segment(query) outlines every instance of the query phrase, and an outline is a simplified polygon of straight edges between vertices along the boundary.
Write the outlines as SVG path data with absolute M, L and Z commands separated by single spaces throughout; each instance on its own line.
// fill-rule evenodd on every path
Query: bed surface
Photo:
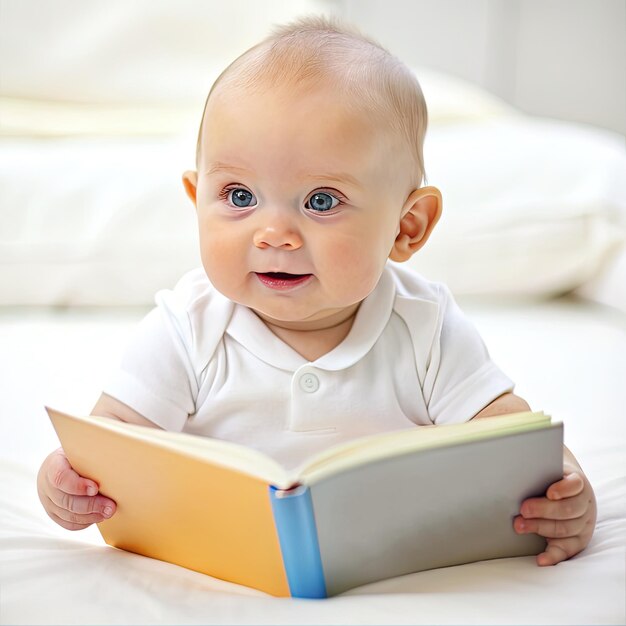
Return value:
M 625 495 L 626 318 L 621 312 L 571 298 L 532 303 L 460 301 L 488 344 L 492 357 L 517 383 L 517 392 L 535 408 L 565 422 L 565 443 L 575 453 L 596 490 L 599 514 L 596 532 L 589 548 L 576 558 L 552 568 L 537 568 L 532 557 L 491 561 L 419 573 L 364 586 L 324 601 L 281 599 L 167 564 L 105 546 L 95 527 L 75 533 L 59 528 L 45 515 L 36 495 L 35 478 L 42 459 L 59 444 L 43 410 L 44 403 L 66 411 L 88 412 L 98 396 L 103 380 L 116 364 L 127 337 L 146 309 L 140 308 L 90 310 L 6 309 L 0 313 L 0 399 L 3 409 L 0 421 L 0 548 L 0 622 L 7 624 L 67 623 L 76 624 L 218 623 L 229 624 L 391 623 L 396 624 L 624 624 L 625 617 Z

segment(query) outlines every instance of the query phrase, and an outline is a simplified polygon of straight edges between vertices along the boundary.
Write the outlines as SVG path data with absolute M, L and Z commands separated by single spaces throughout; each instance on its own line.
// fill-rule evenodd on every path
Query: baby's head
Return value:
M 442 201 L 436 188 L 420 186 L 424 178 L 423 143 L 427 120 L 426 107 L 419 84 L 409 69 L 376 43 L 351 29 L 324 18 L 305 18 L 285 26 L 235 60 L 214 83 L 206 104 L 197 144 L 197 172 L 184 173 L 185 189 L 197 207 L 203 265 L 213 285 L 228 297 L 255 310 L 262 318 L 304 328 L 330 322 L 353 310 L 376 286 L 388 258 L 403 262 L 424 245 L 440 215 Z
M 400 140 L 399 151 L 413 158 L 411 187 L 420 187 L 424 176 L 423 145 L 427 124 L 427 109 L 419 83 L 409 68 L 374 41 L 351 27 L 323 17 L 307 17 L 275 29 L 271 35 L 233 61 L 215 81 L 207 99 L 207 104 L 214 92 L 227 91 L 244 96 L 278 88 L 298 91 L 302 95 L 317 88 L 330 88 L 348 112 L 365 116 L 372 128 L 376 127 L 396 136 Z M 199 167 L 202 154 L 202 123 L 196 153 L 196 166 Z

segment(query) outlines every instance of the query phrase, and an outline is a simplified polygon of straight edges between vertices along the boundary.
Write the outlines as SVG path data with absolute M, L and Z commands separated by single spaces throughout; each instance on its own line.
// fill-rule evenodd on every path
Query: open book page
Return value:
M 551 418 L 541 412 L 522 412 L 513 414 L 480 419 L 458 424 L 435 426 L 422 426 L 369 436 L 330 448 L 304 462 L 297 471 L 301 483 L 311 484 L 331 474 L 377 460 L 410 452 L 463 443 L 498 436 L 502 436 L 547 427 L 551 422 Z
M 482 419 L 460 424 L 437 426 L 417 426 L 406 429 L 364 437 L 328 449 L 304 461 L 296 470 L 288 470 L 269 456 L 257 450 L 231 442 L 131 424 L 99 416 L 71 416 L 46 408 L 52 419 L 56 415 L 89 423 L 95 427 L 124 434 L 129 437 L 168 449 L 258 478 L 280 489 L 287 489 L 298 483 L 311 484 L 330 474 L 380 459 L 413 451 L 446 445 L 452 445 L 487 437 L 512 433 L 547 426 L 551 418 L 541 413 L 526 412 Z
M 46 407 L 50 417 L 59 416 L 88 423 L 98 428 L 123 434 L 135 440 L 149 442 L 154 445 L 178 452 L 187 456 L 211 462 L 222 467 L 229 468 L 255 477 L 282 488 L 291 486 L 292 478 L 285 468 L 266 454 L 249 447 L 226 441 L 132 424 L 100 416 L 71 416 Z

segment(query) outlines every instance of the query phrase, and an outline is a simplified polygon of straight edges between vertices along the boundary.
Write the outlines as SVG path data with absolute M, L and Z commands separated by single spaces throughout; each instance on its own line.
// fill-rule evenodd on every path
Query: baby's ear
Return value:
M 191 200 L 196 206 L 197 173 L 198 172 L 192 171 L 185 171 L 182 178 L 186 193 Z
M 391 260 L 401 262 L 407 261 L 411 256 L 425 244 L 441 215 L 442 209 L 442 199 L 440 191 L 436 187 L 427 186 L 413 191 L 408 198 L 402 210 L 399 231 L 389 256 Z

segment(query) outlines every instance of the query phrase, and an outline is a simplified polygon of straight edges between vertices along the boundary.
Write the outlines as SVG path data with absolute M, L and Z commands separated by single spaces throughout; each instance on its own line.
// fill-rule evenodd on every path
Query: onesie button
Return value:
M 306 373 L 301 376 L 299 380 L 299 385 L 302 390 L 308 393 L 313 393 L 318 390 L 319 386 L 319 379 L 315 375 L 310 373 Z

